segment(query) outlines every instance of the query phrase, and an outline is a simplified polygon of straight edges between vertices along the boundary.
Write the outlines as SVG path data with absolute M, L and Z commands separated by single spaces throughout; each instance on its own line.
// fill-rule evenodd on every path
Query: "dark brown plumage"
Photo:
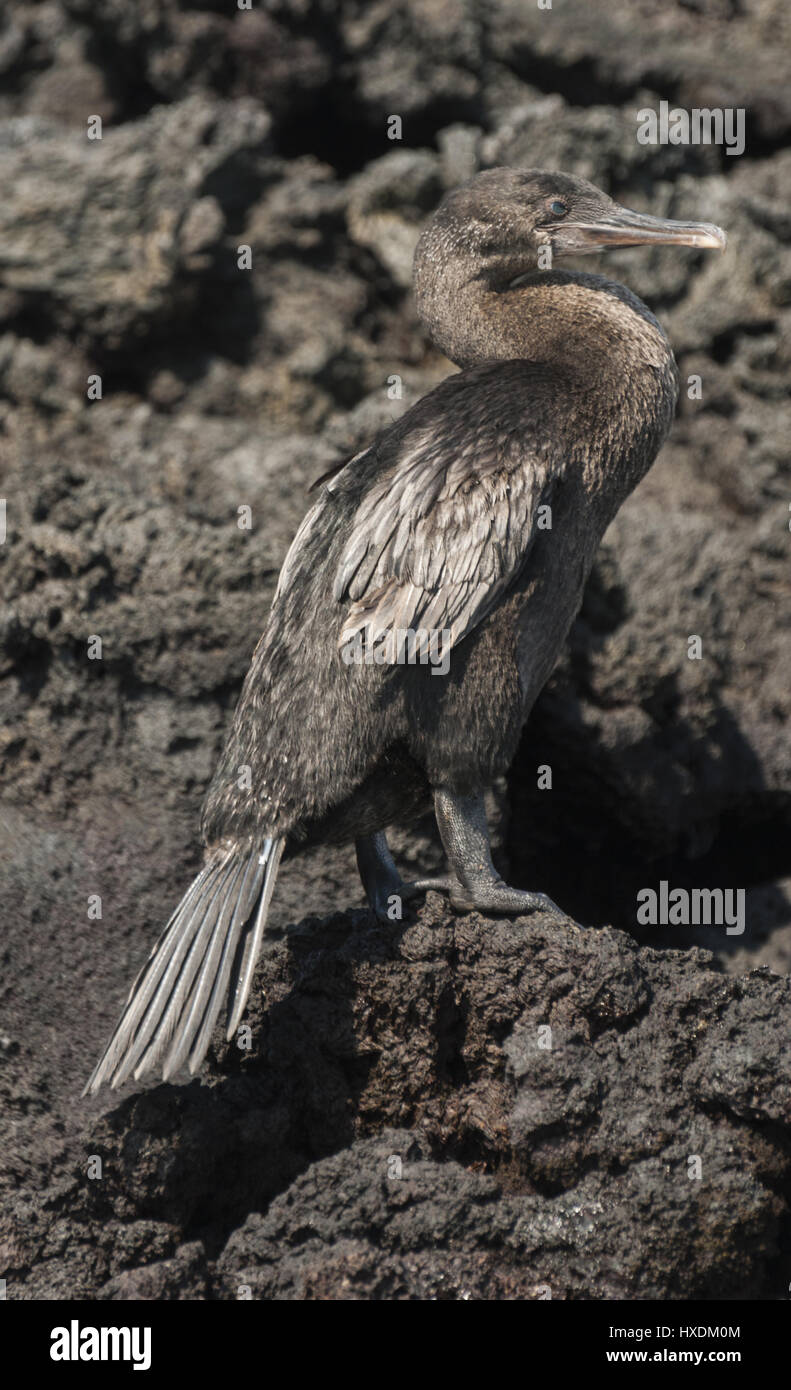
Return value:
M 543 895 L 510 888 L 499 880 L 491 864 L 482 793 L 509 766 L 526 716 L 551 671 L 578 607 L 601 536 L 623 501 L 650 466 L 671 424 L 678 388 L 672 351 L 655 317 L 630 290 L 601 276 L 539 268 L 546 260 L 621 244 L 724 245 L 724 235 L 710 225 L 667 222 L 626 212 L 586 181 L 561 174 L 503 169 L 484 172 L 445 199 L 420 238 L 414 259 L 417 308 L 436 343 L 460 368 L 326 481 L 286 557 L 267 626 L 254 655 L 223 755 L 207 796 L 202 823 L 208 862 L 180 904 L 131 993 L 125 1012 L 86 1089 L 122 1082 L 159 1064 L 167 1078 L 186 1061 L 196 1070 L 227 994 L 226 1029 L 233 1034 L 245 1006 L 279 860 L 311 843 L 354 839 L 368 899 L 378 913 L 431 883 L 403 885 L 387 848 L 385 828 L 423 812 L 432 797 L 452 873 L 436 883 L 459 909 L 516 912 L 555 908 Z M 438 633 L 447 633 L 449 669 L 441 676 L 419 660 Z M 395 662 L 397 632 L 415 632 L 412 665 Z

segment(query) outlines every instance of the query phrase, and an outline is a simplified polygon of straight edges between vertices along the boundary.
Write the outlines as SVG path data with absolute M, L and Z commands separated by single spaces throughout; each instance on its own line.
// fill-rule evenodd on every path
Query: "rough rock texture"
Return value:
M 764 970 L 733 979 L 712 970 L 710 953 L 639 949 L 625 933 L 531 920 L 453 919 L 434 895 L 413 922 L 384 929 L 363 912 L 310 921 L 269 937 L 243 1047 L 222 1046 L 209 1085 L 167 1086 L 128 1100 L 83 1127 L 55 1174 L 39 1171 L 45 1198 L 13 1197 L 5 1216 L 5 1265 L 13 1276 L 28 1276 L 37 1297 L 168 1298 L 679 1298 L 778 1297 L 787 1237 L 791 1056 L 777 1025 L 789 1008 L 790 982 Z
M 0 1146 L 0 1269 L 12 1297 L 212 1298 L 420 1298 L 785 1297 L 788 1281 L 788 970 L 791 963 L 791 646 L 789 632 L 791 278 L 789 16 L 783 0 L 611 3 L 557 0 L 551 13 L 517 0 L 280 0 L 246 13 L 218 0 L 10 1 L 0 17 L 0 491 L 8 529 L 0 550 Z M 671 442 L 608 534 L 564 659 L 535 711 L 499 806 L 498 840 L 513 881 L 550 892 L 586 929 L 448 919 L 433 898 L 417 919 L 385 931 L 355 911 L 362 900 L 350 850 L 287 864 L 278 883 L 248 1055 L 223 1048 L 198 1083 L 79 1103 L 79 1091 L 131 979 L 199 861 L 197 813 L 309 483 L 452 370 L 421 334 L 408 294 L 410 249 L 441 192 L 485 165 L 508 162 L 564 168 L 594 179 L 632 206 L 721 222 L 731 238 L 724 258 L 668 250 L 612 254 L 606 268 L 641 294 L 669 328 L 684 382 L 700 376 L 702 398 L 684 390 Z M 634 894 L 659 883 L 747 889 L 747 929 L 636 927 Z M 747 150 L 637 144 L 635 113 L 664 99 L 682 106 L 744 106 Z M 430 829 L 394 837 L 405 866 L 435 867 L 439 851 Z M 103 1155 L 104 1177 L 88 1178 L 88 1154 Z M 552 791 L 538 789 L 537 767 L 550 764 Z M 390 116 L 402 117 L 402 141 L 387 138 Z M 102 141 L 87 139 L 88 117 L 99 115 Z M 550 1023 L 553 1048 L 538 1047 L 537 1028 Z M 702 638 L 702 660 L 687 658 L 690 635 Z

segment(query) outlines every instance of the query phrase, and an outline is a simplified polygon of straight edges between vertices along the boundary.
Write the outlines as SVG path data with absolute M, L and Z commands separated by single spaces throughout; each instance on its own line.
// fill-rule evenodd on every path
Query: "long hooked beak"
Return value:
M 710 248 L 724 250 L 727 240 L 725 232 L 715 224 L 672 220 L 634 212 L 616 205 L 600 219 L 587 223 L 564 224 L 564 231 L 578 234 L 580 239 L 579 250 L 595 250 L 600 248 L 649 244 L 683 245 L 698 248 Z

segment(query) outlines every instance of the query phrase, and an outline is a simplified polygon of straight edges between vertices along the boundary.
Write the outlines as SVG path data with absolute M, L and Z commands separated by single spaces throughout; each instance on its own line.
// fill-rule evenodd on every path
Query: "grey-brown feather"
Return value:
M 359 504 L 333 585 L 335 602 L 352 601 L 342 619 L 341 641 L 363 628 L 448 629 L 452 646 L 459 642 L 488 612 L 525 563 L 533 536 L 538 508 L 548 496 L 553 460 L 530 457 L 529 443 L 517 451 L 508 433 L 484 434 L 449 460 L 441 430 L 421 433 L 414 444 L 407 435 L 402 453 Z
M 132 987 L 121 1019 L 83 1093 L 95 1092 L 105 1082 L 117 1087 L 132 1075 L 138 1077 L 161 1062 L 165 1078 L 177 1070 L 188 1057 L 192 1072 L 202 1061 L 227 992 L 234 1001 L 233 1018 L 240 1016 L 249 992 L 252 969 L 250 962 L 257 956 L 263 923 L 283 844 L 277 840 L 241 855 L 233 844 L 218 847 L 184 896 Z

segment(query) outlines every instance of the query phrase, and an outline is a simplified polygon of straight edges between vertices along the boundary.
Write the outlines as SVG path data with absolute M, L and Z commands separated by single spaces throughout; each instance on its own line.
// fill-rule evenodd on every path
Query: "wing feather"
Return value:
M 395 629 L 410 630 L 425 628 L 451 631 L 451 644 L 459 643 L 490 610 L 520 571 L 536 533 L 537 510 L 551 490 L 552 470 L 538 455 L 532 458 L 528 447 L 516 448 L 506 432 L 491 428 L 480 438 L 478 449 L 467 447 L 449 458 L 450 421 L 444 413 L 438 415 L 430 432 L 422 428 L 415 439 L 403 434 L 385 472 L 360 500 L 335 576 L 334 596 L 349 605 L 342 627 L 341 642 L 366 629 L 373 638 Z
M 376 639 L 393 630 L 436 629 L 451 634 L 451 645 L 460 642 L 488 614 L 520 572 L 536 536 L 538 507 L 549 499 L 562 466 L 562 449 L 545 449 L 545 406 L 538 399 L 548 389 L 541 372 L 530 363 L 512 362 L 469 369 L 447 379 L 334 474 L 301 525 L 283 565 L 275 602 L 286 594 L 320 533 L 327 530 L 325 507 L 333 506 L 332 529 L 344 528 L 346 537 L 331 571 L 333 599 L 340 605 L 339 646 L 361 631 Z M 519 412 L 511 409 L 517 390 L 522 398 Z M 536 419 L 536 434 L 530 439 L 530 418 Z

